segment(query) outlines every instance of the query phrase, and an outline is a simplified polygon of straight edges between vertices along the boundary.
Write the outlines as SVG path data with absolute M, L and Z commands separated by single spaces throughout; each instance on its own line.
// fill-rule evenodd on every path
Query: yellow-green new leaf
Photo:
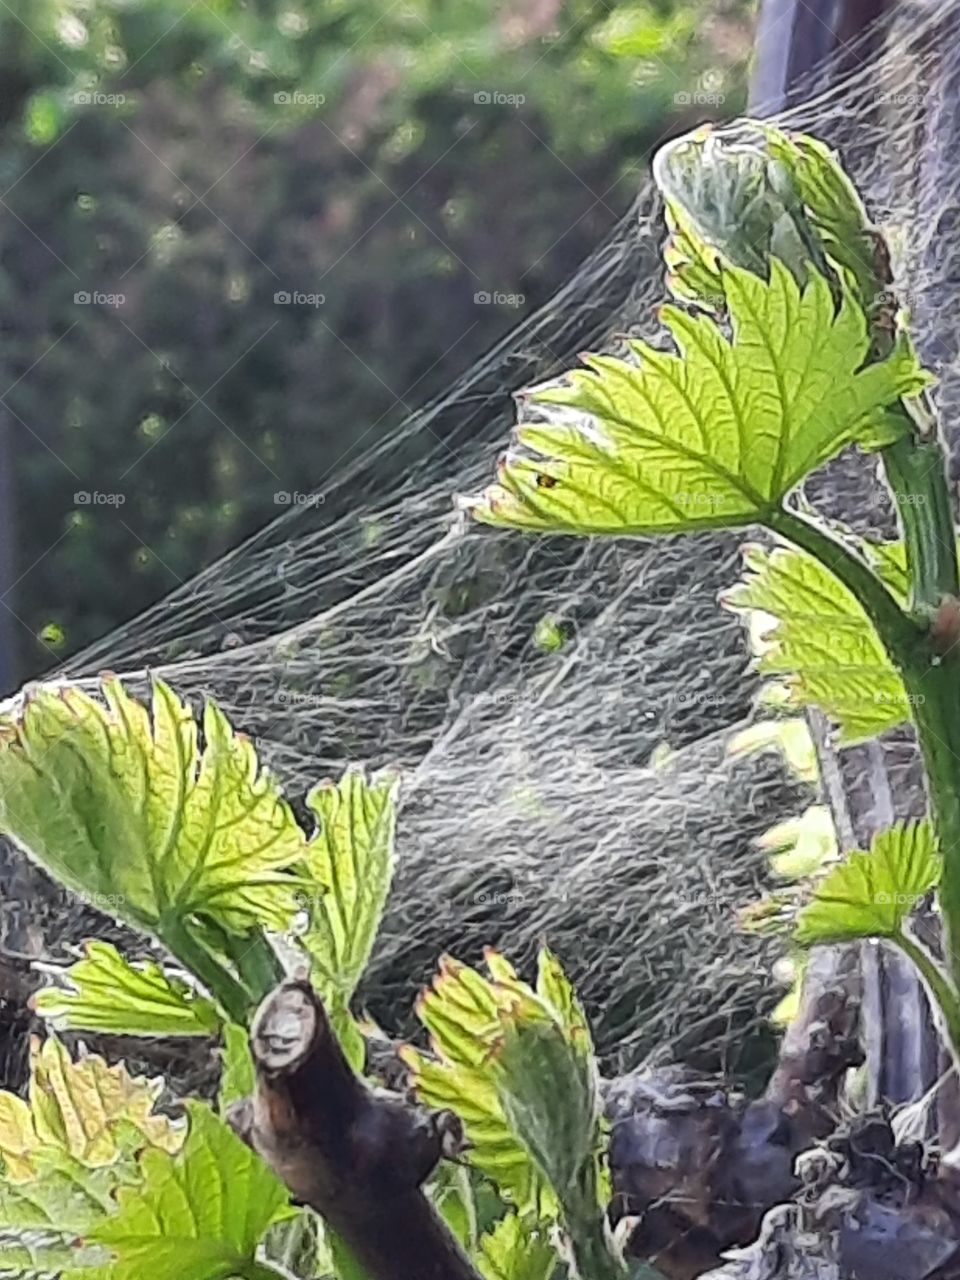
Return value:
M 502 462 L 497 482 L 465 504 L 478 519 L 492 524 L 549 532 L 585 534 L 645 535 L 761 522 L 799 481 L 854 441 L 878 442 L 870 423 L 886 405 L 919 391 L 928 381 L 906 340 L 899 341 L 888 359 L 864 366 L 871 346 L 865 315 L 857 300 L 845 290 L 837 308 L 827 280 L 813 271 L 802 290 L 784 264 L 773 258 L 768 281 L 744 268 L 724 267 L 724 282 L 732 329 L 729 340 L 711 317 L 665 307 L 662 315 L 680 354 L 656 350 L 643 342 L 629 342 L 635 362 L 608 356 L 586 356 L 586 367 L 526 394 L 517 439 L 525 452 L 513 452 Z
M 801 707 L 816 706 L 838 726 L 838 740 L 843 746 L 866 740 L 910 719 L 908 697 L 899 674 L 891 662 L 873 626 L 856 597 L 823 565 L 807 553 L 789 547 L 770 551 L 750 547 L 745 556 L 747 571 L 745 580 L 726 593 L 723 603 L 746 616 L 759 669 L 764 675 L 785 677 L 793 705 Z
M 52 1035 L 41 1043 L 37 1038 L 32 1043 L 29 1100 L 39 1146 L 58 1148 L 92 1168 L 109 1164 L 125 1151 L 147 1145 L 170 1153 L 179 1149 L 183 1139 L 182 1127 L 154 1110 L 163 1089 L 163 1081 L 131 1076 L 122 1062 L 111 1066 L 100 1057 L 91 1055 L 73 1061 L 65 1046 Z
M 306 840 L 272 777 L 260 769 L 251 741 L 233 730 L 216 704 L 208 703 L 203 714 L 203 751 L 198 744 L 198 726 L 189 708 L 161 681 L 154 682 L 150 711 L 130 696 L 116 678 L 104 678 L 101 701 L 72 686 L 45 686 L 24 696 L 18 713 L 0 718 L 0 828 L 74 893 L 134 925 L 162 934 L 164 917 L 203 914 L 238 934 L 260 923 L 284 928 L 293 913 L 294 877 L 282 874 L 300 863 Z
M 932 827 L 925 821 L 898 825 L 878 835 L 872 842 L 869 851 L 853 851 L 847 860 L 830 872 L 817 888 L 813 901 L 799 915 L 795 939 L 804 946 L 862 938 L 897 938 L 908 915 L 940 880 L 941 861 Z
M 394 865 L 395 805 L 399 779 L 392 773 L 367 781 L 361 770 L 349 768 L 338 783 L 323 783 L 308 795 L 308 804 L 319 820 L 319 831 L 309 845 L 306 861 L 313 880 L 323 888 L 308 898 L 309 926 L 302 940 L 313 960 L 313 981 L 329 1004 L 348 1004 L 368 963 L 389 893 Z
M 41 990 L 34 999 L 37 1012 L 57 1030 L 80 1030 L 118 1035 L 157 1036 L 208 1036 L 217 1032 L 221 1022 L 216 1007 L 181 979 L 168 974 L 154 961 L 131 964 L 108 942 L 88 941 L 84 958 L 58 974 L 58 984 Z
M 367 965 L 388 898 L 394 867 L 394 841 L 398 777 L 390 772 L 368 781 L 359 769 L 348 769 L 338 783 L 323 783 L 308 795 L 308 804 L 319 820 L 319 830 L 307 849 L 306 866 L 317 888 L 299 899 L 308 909 L 309 923 L 301 941 L 312 958 L 312 981 L 320 992 L 345 1052 L 355 1069 L 361 1069 L 365 1045 L 349 1010 L 350 1001 Z
M 515 1213 L 510 1213 L 501 1220 L 492 1231 L 481 1237 L 475 1258 L 476 1266 L 485 1280 L 549 1280 L 557 1267 L 558 1259 L 556 1251 L 543 1231 L 530 1226 Z
M 146 1145 L 169 1151 L 177 1150 L 183 1138 L 180 1126 L 153 1111 L 164 1084 L 130 1076 L 123 1063 L 110 1066 L 99 1056 L 89 1056 L 73 1061 L 64 1045 L 53 1036 L 44 1041 L 34 1038 L 31 1043 L 31 1069 L 28 1104 L 14 1094 L 0 1091 L 0 1162 L 8 1182 L 27 1182 L 37 1176 L 39 1159 L 51 1153 L 68 1157 L 92 1168 L 110 1165 L 125 1155 Z
M 488 951 L 487 963 L 495 980 L 491 981 L 475 970 L 444 956 L 431 988 L 421 996 L 416 1012 L 430 1034 L 434 1057 L 429 1057 L 408 1046 L 402 1051 L 421 1099 L 431 1107 L 452 1109 L 461 1118 L 469 1144 L 465 1159 L 493 1182 L 503 1196 L 520 1210 L 545 1208 L 550 1198 L 542 1177 L 508 1123 L 499 1098 L 491 1066 L 490 1048 L 500 1032 L 499 1011 L 518 985 L 534 1000 L 534 992 L 519 983 L 511 966 L 501 957 Z

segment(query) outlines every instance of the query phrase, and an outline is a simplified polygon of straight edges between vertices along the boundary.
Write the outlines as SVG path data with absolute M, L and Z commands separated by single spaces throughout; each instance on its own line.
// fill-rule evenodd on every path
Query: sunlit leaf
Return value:
M 84 1280 L 144 1280 L 223 1280 L 252 1273 L 257 1247 L 269 1225 L 290 1211 L 287 1191 L 268 1167 L 205 1104 L 188 1103 L 189 1133 L 181 1152 L 174 1156 L 155 1150 L 146 1152 L 141 1161 L 142 1185 L 119 1191 L 117 1213 L 94 1226 L 89 1239 L 108 1248 L 113 1260 L 103 1268 L 77 1274 Z M 258 1276 L 270 1273 L 262 1264 Z
M 511 967 L 493 953 L 488 953 L 488 962 L 509 986 L 488 980 L 477 971 L 444 956 L 437 976 L 418 1002 L 417 1013 L 431 1036 L 432 1058 L 407 1045 L 402 1054 L 411 1068 L 418 1094 L 430 1107 L 451 1109 L 461 1118 L 469 1145 L 465 1158 L 495 1184 L 503 1196 L 522 1210 L 537 1207 L 547 1194 L 540 1174 L 507 1122 L 498 1094 L 491 1067 L 489 1048 L 499 1033 L 499 1013 L 517 980 Z
M 214 1005 L 181 980 L 167 973 L 153 961 L 128 963 L 110 943 L 91 941 L 86 944 L 86 957 L 58 974 L 59 984 L 43 990 L 33 999 L 37 1012 L 59 1030 L 76 1030 L 144 1036 L 204 1036 L 215 1034 L 221 1022 Z
M 940 881 L 941 861 L 931 823 L 925 821 L 897 825 L 875 837 L 868 851 L 854 851 L 819 884 L 812 902 L 801 912 L 797 923 L 796 940 L 804 946 L 860 938 L 893 938 L 898 935 L 905 920 L 923 898 Z
M 319 820 L 319 831 L 308 847 L 306 862 L 312 877 L 321 888 L 300 899 L 308 909 L 309 925 L 301 940 L 313 960 L 311 978 L 323 997 L 335 1029 L 354 1067 L 363 1064 L 363 1041 L 349 1012 L 349 1003 L 367 965 L 386 904 L 394 868 L 395 807 L 398 779 L 391 773 L 367 781 L 361 771 L 349 768 L 338 783 L 323 783 L 311 792 L 307 801 Z
M 122 1063 L 110 1066 L 97 1055 L 72 1060 L 65 1046 L 53 1036 L 44 1041 L 34 1038 L 31 1049 L 30 1107 L 39 1146 L 57 1148 L 92 1167 L 109 1164 L 132 1145 L 148 1145 L 169 1152 L 177 1150 L 183 1141 L 181 1127 L 154 1110 L 164 1086 L 163 1081 L 132 1077 Z
M 818 706 L 839 728 L 839 741 L 844 745 L 868 739 L 909 719 L 909 703 L 901 678 L 888 657 L 873 626 L 856 597 L 818 560 L 794 548 L 777 548 L 772 551 L 752 547 L 746 552 L 746 579 L 724 595 L 725 605 L 746 615 L 760 671 L 767 676 L 785 676 L 794 706 Z
M 853 296 L 845 292 L 837 309 L 827 280 L 813 272 L 802 291 L 783 264 L 771 261 L 769 282 L 745 269 L 727 267 L 723 276 L 733 335 L 728 339 L 713 318 L 667 306 L 662 315 L 680 354 L 657 350 L 640 341 L 628 342 L 634 361 L 608 356 L 587 356 L 586 367 L 531 391 L 522 399 L 517 439 L 524 452 L 511 452 L 501 465 L 497 482 L 465 504 L 478 519 L 493 524 L 552 532 L 640 535 L 762 522 L 801 479 L 865 434 L 865 425 L 884 406 L 925 386 L 927 379 L 904 340 L 886 360 L 864 366 L 870 345 L 865 315 Z
M 73 686 L 44 686 L 24 696 L 17 714 L 0 719 L 0 828 L 71 890 L 90 901 L 108 900 L 115 915 L 136 926 L 161 933 L 164 917 L 202 913 L 237 933 L 262 923 L 286 926 L 293 911 L 294 878 L 280 874 L 301 860 L 306 842 L 274 780 L 259 767 L 251 741 L 233 730 L 216 704 L 208 703 L 203 714 L 203 751 L 198 745 L 198 726 L 189 708 L 161 681 L 154 682 L 150 712 L 128 694 L 114 677 L 102 684 L 103 703 Z

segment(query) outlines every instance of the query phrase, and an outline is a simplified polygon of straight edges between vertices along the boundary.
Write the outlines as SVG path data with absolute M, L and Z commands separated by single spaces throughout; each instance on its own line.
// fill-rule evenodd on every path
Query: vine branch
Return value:
M 250 1041 L 257 1079 L 255 1094 L 232 1107 L 229 1118 L 235 1130 L 271 1166 L 298 1201 L 316 1209 L 373 1280 L 482 1280 L 424 1193 L 422 1185 L 459 1135 L 450 1125 L 450 1113 L 428 1113 L 383 1090 L 374 1090 L 350 1068 L 318 996 L 308 982 L 293 980 L 282 983 L 262 1002 L 252 1025 Z

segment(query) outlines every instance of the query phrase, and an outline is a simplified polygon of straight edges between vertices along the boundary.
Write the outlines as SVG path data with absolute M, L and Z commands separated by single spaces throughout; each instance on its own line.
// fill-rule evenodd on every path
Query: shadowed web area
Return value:
M 728 750 L 731 732 L 753 716 L 758 689 L 741 623 L 716 602 L 740 572 L 742 534 L 724 533 L 659 541 L 534 538 L 490 531 L 463 521 L 451 499 L 484 485 L 510 435 L 513 392 L 565 367 L 585 348 L 616 349 L 618 332 L 657 334 L 656 304 L 664 297 L 659 252 L 664 227 L 656 194 L 645 188 L 630 213 L 552 301 L 434 400 L 366 452 L 310 476 L 318 500 L 298 505 L 143 615 L 72 658 L 61 674 L 75 680 L 114 670 L 142 691 L 151 671 L 194 700 L 212 696 L 250 736 L 294 797 L 351 762 L 399 766 L 403 774 L 398 879 L 363 992 L 370 1011 L 390 1031 L 408 1030 L 413 999 L 443 950 L 474 961 L 487 943 L 525 964 L 544 937 L 557 951 L 585 998 L 607 1070 L 626 1070 L 654 1053 L 748 1078 L 768 1059 L 772 1042 L 767 1015 L 783 994 L 770 973 L 782 943 L 735 930 L 736 913 L 771 883 L 767 862 L 753 840 L 775 821 L 799 811 L 811 799 L 775 752 L 737 759 Z M 894 248 L 906 298 L 924 326 L 924 294 L 945 286 L 923 272 L 933 236 L 956 235 L 952 225 L 918 225 L 916 211 L 929 200 L 920 166 L 921 140 L 938 103 L 930 92 L 939 54 L 934 34 L 945 7 L 902 10 L 878 60 L 779 120 L 836 145 Z M 937 196 L 944 211 L 958 207 L 955 188 Z M 72 941 L 77 930 L 66 928 L 50 953 Z

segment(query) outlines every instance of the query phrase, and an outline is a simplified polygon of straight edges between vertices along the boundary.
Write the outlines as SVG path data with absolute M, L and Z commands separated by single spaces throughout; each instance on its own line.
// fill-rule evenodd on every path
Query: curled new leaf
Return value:
M 463 1122 L 468 1144 L 465 1158 L 494 1183 L 502 1195 L 521 1210 L 545 1208 L 550 1198 L 539 1172 L 508 1123 L 491 1070 L 489 1047 L 499 1030 L 498 1012 L 507 996 L 507 985 L 518 982 L 515 974 L 502 958 L 489 952 L 486 959 L 500 979 L 491 981 L 477 971 L 444 956 L 438 974 L 418 1003 L 417 1013 L 430 1035 L 433 1058 L 409 1046 L 403 1050 L 404 1060 L 410 1065 L 418 1094 L 430 1107 L 453 1109 Z
M 563 1204 L 577 1195 L 585 1167 L 592 1162 L 598 1142 L 600 1108 L 595 1059 L 572 1043 L 552 1010 L 527 1002 L 509 1005 L 501 1014 L 501 1031 L 493 1052 L 494 1079 L 503 1110 L 511 1126 Z
M 417 1011 L 430 1032 L 434 1061 L 410 1048 L 405 1053 L 421 1097 L 432 1106 L 452 1108 L 462 1118 L 469 1143 L 467 1156 L 521 1212 L 536 1208 L 541 1218 L 557 1217 L 582 1274 L 601 1280 L 620 1273 L 604 1239 L 599 1154 L 601 1143 L 598 1075 L 592 1040 L 579 1001 L 555 957 L 545 950 L 541 953 L 536 990 L 520 980 L 503 956 L 487 951 L 488 980 L 474 970 L 445 958 L 432 989 L 422 998 Z
M 810 269 L 833 278 L 838 267 L 853 285 L 863 308 L 868 311 L 885 282 L 878 276 L 877 241 L 862 201 L 833 153 L 824 144 L 806 135 L 778 130 L 765 122 L 741 121 L 723 128 L 702 127 L 661 147 L 654 158 L 654 178 L 665 199 L 672 235 L 663 253 L 672 272 L 669 283 L 675 295 L 716 308 L 716 292 L 723 293 L 722 274 L 715 265 L 719 256 L 764 276 L 771 256 L 783 262 L 799 282 L 806 279 Z
M 662 313 L 679 353 L 659 351 L 640 341 L 628 342 L 633 361 L 607 356 L 586 356 L 587 367 L 526 393 L 517 438 L 524 451 L 507 455 L 495 484 L 465 504 L 478 519 L 492 524 L 552 532 L 640 535 L 763 522 L 803 478 L 853 442 L 881 444 L 873 427 L 883 407 L 918 391 L 928 382 L 906 340 L 899 340 L 887 360 L 866 364 L 871 344 L 865 314 L 854 296 L 844 289 L 837 307 L 827 279 L 813 272 L 802 289 L 784 265 L 773 258 L 769 281 L 743 268 L 725 267 L 723 277 L 733 336 L 728 339 L 715 320 L 667 306 Z

